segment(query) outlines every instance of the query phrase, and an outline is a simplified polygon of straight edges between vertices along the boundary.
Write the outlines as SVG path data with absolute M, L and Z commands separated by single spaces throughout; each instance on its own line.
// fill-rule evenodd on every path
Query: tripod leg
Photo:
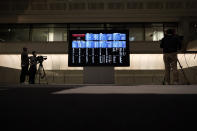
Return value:
M 40 67 L 41 69 L 40 64 L 38 69 L 39 81 L 39 85 L 40 83 L 41 76 L 40 73 Z
M 165 76 L 162 82 L 162 85 L 165 85 Z
M 45 71 L 43 66 L 43 68 L 44 76 L 47 84 L 48 84 L 48 80 L 46 76 L 46 72 Z
M 190 84 L 189 80 L 188 80 L 186 75 L 179 60 L 177 60 L 181 69 L 181 70 L 186 81 L 189 86 Z
M 40 73 L 39 75 L 39 85 L 40 83 Z

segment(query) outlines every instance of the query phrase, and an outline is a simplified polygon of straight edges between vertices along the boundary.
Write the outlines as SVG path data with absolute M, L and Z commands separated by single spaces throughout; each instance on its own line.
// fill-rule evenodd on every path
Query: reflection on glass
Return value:
M 131 27 L 129 33 L 129 38 L 130 36 L 129 40 L 132 41 L 144 41 L 144 28 L 142 27 Z
M 10 37 L 10 29 L 8 28 L 0 28 L 0 42 L 4 42 L 9 41 Z
M 103 25 L 105 24 L 70 24 L 69 29 L 67 25 L 68 24 L 0 24 L 0 42 L 5 42 L 10 41 L 17 42 L 30 41 L 51 42 L 60 41 L 64 42 L 67 41 L 67 30 L 74 30 L 72 29 L 81 30 L 102 30 L 107 29 L 111 30 L 116 29 L 129 29 L 129 41 L 158 41 L 162 39 L 166 30 L 170 28 L 171 29 L 175 29 L 177 33 L 178 27 L 177 23 L 133 23 L 127 24 L 120 23 L 116 24 L 106 24 L 106 26 Z M 98 41 L 99 40 L 111 41 L 112 40 L 125 40 L 125 34 L 119 34 L 115 32 L 113 32 L 117 34 L 93 34 L 85 35 L 88 37 L 84 40 Z M 196 32 L 195 32 L 197 28 L 196 27 L 195 29 L 194 25 L 190 26 L 190 30 L 191 34 L 190 35 L 193 39 L 196 38 Z
M 43 41 L 48 42 L 63 41 L 67 41 L 67 32 L 65 28 L 33 28 L 32 31 L 32 41 Z
M 151 27 L 146 27 L 145 30 L 145 40 L 148 41 L 157 41 L 161 40 L 164 36 L 163 27 L 149 26 Z
M 49 37 L 48 33 L 49 35 L 48 28 L 33 28 L 32 31 L 32 41 L 39 41 L 44 42 L 49 41 Z
M 29 29 L 27 28 L 15 28 L 17 29 L 13 29 L 11 35 L 11 40 L 14 41 L 21 41 L 19 42 L 24 41 L 29 41 Z
M 49 40 L 50 42 L 57 41 L 67 41 L 67 32 L 65 28 L 49 28 Z

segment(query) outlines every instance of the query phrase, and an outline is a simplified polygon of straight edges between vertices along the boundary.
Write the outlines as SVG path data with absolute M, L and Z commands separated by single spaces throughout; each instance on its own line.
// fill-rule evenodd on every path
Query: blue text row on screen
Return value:
M 85 38 L 85 40 L 126 40 L 126 34 L 122 33 L 118 33 L 104 34 L 102 33 L 98 34 L 90 33 L 86 33 Z
M 126 48 L 126 41 L 72 41 L 72 48 Z

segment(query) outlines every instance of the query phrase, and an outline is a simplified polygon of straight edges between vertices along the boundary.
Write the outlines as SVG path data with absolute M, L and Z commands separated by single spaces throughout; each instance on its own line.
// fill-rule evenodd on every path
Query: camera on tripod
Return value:
M 38 56 L 37 59 L 38 62 L 41 63 L 48 58 L 46 57 L 48 56 Z
M 40 85 L 40 80 L 44 78 L 45 78 L 47 85 L 48 83 L 48 82 L 45 71 L 43 65 L 43 61 L 47 59 L 47 56 L 37 56 L 36 58 L 39 63 L 38 73 L 39 75 L 39 83 Z

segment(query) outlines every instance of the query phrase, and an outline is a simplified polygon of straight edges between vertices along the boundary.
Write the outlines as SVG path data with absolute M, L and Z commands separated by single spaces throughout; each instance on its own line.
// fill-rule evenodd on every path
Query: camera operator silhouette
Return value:
M 28 74 L 29 62 L 28 51 L 26 47 L 25 48 L 24 46 L 23 51 L 21 54 L 21 67 L 20 82 L 21 84 L 25 82 L 26 77 Z
M 181 41 L 178 35 L 175 34 L 175 30 L 171 29 L 168 29 L 166 32 L 166 33 L 164 37 L 161 41 L 160 47 L 163 48 L 163 58 L 165 66 L 165 76 L 164 83 L 165 85 L 169 85 L 170 83 L 170 72 L 171 68 L 173 72 L 173 84 L 175 84 L 175 85 L 179 83 L 179 79 L 177 67 L 178 58 L 177 57 L 177 51 L 181 49 Z
M 37 55 L 35 51 L 33 51 L 32 54 L 33 56 L 30 57 L 30 63 L 29 76 L 29 84 L 35 84 L 35 77 L 37 70 L 37 65 L 38 61 L 37 60 L 37 56 L 36 58 Z

